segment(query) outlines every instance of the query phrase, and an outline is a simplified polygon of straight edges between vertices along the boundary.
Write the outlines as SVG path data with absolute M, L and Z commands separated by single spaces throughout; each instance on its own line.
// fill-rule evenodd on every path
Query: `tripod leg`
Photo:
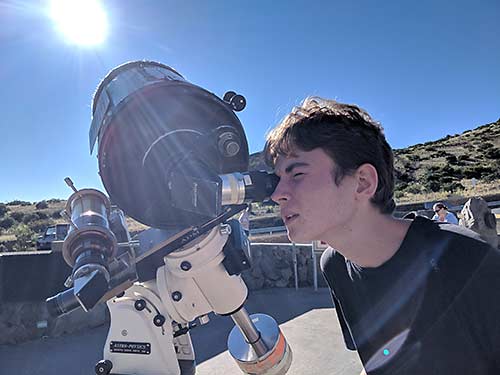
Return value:
M 194 351 L 192 343 L 189 332 L 174 338 L 174 344 L 181 373 L 181 375 L 194 375 L 196 372 L 196 364 Z

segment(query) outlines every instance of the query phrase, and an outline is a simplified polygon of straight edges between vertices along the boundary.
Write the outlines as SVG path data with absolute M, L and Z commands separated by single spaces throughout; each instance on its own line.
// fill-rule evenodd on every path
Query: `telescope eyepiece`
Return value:
M 255 202 L 262 202 L 269 199 L 271 195 L 274 191 L 280 179 L 275 174 L 262 171 L 251 171 L 253 172 L 239 173 L 233 173 L 220 176 L 222 183 L 222 205 L 234 205 Z
M 74 293 L 74 289 L 70 288 L 52 297 L 46 299 L 46 306 L 49 314 L 53 317 L 58 317 L 77 309 L 81 307 L 79 302 Z

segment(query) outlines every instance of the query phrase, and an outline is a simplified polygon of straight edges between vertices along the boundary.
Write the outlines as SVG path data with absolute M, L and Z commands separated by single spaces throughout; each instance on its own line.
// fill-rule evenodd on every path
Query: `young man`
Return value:
M 357 107 L 319 98 L 307 98 L 300 107 L 296 108 L 269 134 L 265 150 L 267 159 L 281 179 L 271 199 L 278 203 L 290 239 L 295 242 L 324 241 L 331 246 L 322 254 L 321 265 L 323 273 L 331 289 L 334 303 L 347 347 L 357 351 L 367 374 L 500 374 L 500 254 L 481 241 L 476 234 L 458 226 L 437 223 L 418 216 L 413 221 L 393 218 L 393 155 L 380 126 L 364 111 Z

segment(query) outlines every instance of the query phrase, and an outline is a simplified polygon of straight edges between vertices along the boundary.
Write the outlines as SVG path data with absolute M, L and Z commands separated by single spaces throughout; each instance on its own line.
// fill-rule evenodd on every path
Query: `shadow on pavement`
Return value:
M 297 291 L 294 289 L 272 289 L 262 290 L 251 293 L 245 305 L 245 307 L 250 314 L 257 313 L 264 313 L 273 317 L 280 325 L 301 315 L 313 309 L 332 308 L 332 303 L 329 291 L 324 287 L 315 292 L 313 289 L 300 289 Z M 212 314 L 210 323 L 204 326 L 198 327 L 192 330 L 191 334 L 197 357 L 197 363 L 201 363 L 227 350 L 227 338 L 234 324 L 230 317 L 223 317 Z

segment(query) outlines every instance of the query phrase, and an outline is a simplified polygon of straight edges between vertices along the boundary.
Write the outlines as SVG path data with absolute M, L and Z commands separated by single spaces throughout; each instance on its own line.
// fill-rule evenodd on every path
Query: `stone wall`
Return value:
M 60 252 L 39 251 L 28 253 L 9 253 L 0 255 L 0 344 L 14 344 L 48 336 L 57 336 L 68 333 L 79 331 L 86 328 L 99 326 L 110 320 L 106 305 L 99 306 L 87 314 L 82 310 L 76 311 L 56 319 L 49 316 L 46 306 L 45 299 L 52 296 L 65 289 L 64 281 L 71 272 L 71 268 L 65 263 Z
M 295 287 L 294 263 L 295 259 L 297 263 L 297 278 L 299 287 L 310 287 L 314 285 L 314 267 L 312 255 L 311 246 L 295 246 L 295 251 L 291 244 L 287 246 L 281 246 L 277 244 L 267 244 L 263 245 L 251 245 L 251 260 L 252 268 L 244 272 L 242 276 L 249 289 L 253 290 L 265 288 L 286 287 Z M 317 281 L 319 286 L 325 286 L 324 280 L 319 269 L 319 258 L 322 253 L 315 253 L 316 261 Z
M 99 305 L 91 311 L 86 314 L 82 309 L 74 311 L 59 318 L 54 318 L 50 317 L 47 311 L 45 302 L 10 302 L 0 304 L 0 345 L 5 344 L 15 344 L 36 339 L 47 337 L 54 337 L 80 331 L 87 328 L 97 327 L 109 321 L 109 313 L 106 305 Z

